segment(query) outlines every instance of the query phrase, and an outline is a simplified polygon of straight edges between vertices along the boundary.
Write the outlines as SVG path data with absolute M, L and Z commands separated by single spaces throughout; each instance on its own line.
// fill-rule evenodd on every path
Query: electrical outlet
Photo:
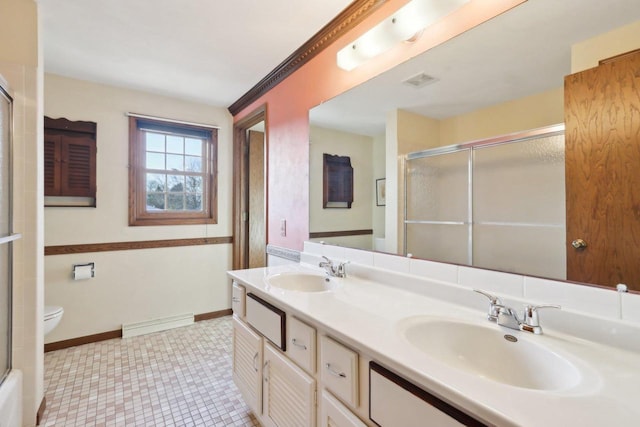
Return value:
M 280 224 L 280 234 L 282 237 L 286 237 L 286 219 L 281 219 Z

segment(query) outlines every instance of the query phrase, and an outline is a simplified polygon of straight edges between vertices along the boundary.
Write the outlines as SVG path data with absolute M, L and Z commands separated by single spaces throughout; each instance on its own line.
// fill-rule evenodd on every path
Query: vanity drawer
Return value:
M 319 427 L 366 427 L 366 425 L 355 415 L 341 403 L 325 390 L 322 390 L 321 412 L 320 423 Z
M 288 339 L 287 352 L 287 356 L 310 374 L 315 373 L 316 345 L 316 332 L 314 328 L 306 324 L 295 318 L 291 317 L 287 323 L 288 329 L 287 335 Z
M 411 427 L 422 425 L 449 427 L 467 426 L 474 427 L 486 427 L 484 424 L 390 371 L 374 362 L 369 363 L 369 391 L 370 395 L 369 402 L 369 417 L 377 426 L 386 427 Z
M 320 374 L 321 380 L 327 389 L 331 391 L 344 402 L 355 408 L 357 407 L 359 398 L 358 393 L 358 354 L 345 346 L 326 336 L 322 336 L 320 343 Z
M 240 285 L 234 281 L 232 288 L 232 301 L 231 306 L 233 313 L 237 316 L 241 318 L 245 318 L 245 302 L 246 290 L 244 286 Z
M 246 320 L 249 324 L 283 351 L 286 351 L 286 338 L 285 321 L 286 317 L 285 312 L 260 298 L 252 293 L 248 293 L 246 300 Z

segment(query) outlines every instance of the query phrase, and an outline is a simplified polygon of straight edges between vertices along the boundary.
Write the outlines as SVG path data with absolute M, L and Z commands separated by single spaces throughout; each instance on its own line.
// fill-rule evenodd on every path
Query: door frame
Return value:
M 248 220 L 243 220 L 244 213 L 248 213 L 248 200 L 249 196 L 248 181 L 249 168 L 248 161 L 248 142 L 246 136 L 248 130 L 259 122 L 264 121 L 265 125 L 265 184 L 265 221 L 267 226 L 268 210 L 268 119 L 267 108 L 266 104 L 259 107 L 234 124 L 233 129 L 233 181 L 232 185 L 233 201 L 233 259 L 232 263 L 233 269 L 241 269 L 248 268 L 249 256 L 249 245 Z M 265 249 L 268 239 L 268 225 L 265 230 Z

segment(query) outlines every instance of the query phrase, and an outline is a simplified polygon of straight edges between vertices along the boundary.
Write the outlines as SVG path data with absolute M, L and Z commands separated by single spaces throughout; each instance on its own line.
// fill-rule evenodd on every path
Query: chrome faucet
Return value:
M 513 329 L 529 332 L 536 334 L 542 334 L 542 329 L 539 322 L 538 310 L 544 308 L 554 308 L 561 309 L 561 306 L 549 304 L 537 305 L 525 305 L 524 312 L 521 318 L 518 314 L 517 311 L 510 307 L 504 305 L 498 297 L 481 290 L 475 289 L 473 290 L 488 298 L 490 302 L 489 307 L 489 311 L 487 317 L 489 321 L 493 321 L 499 325 Z
M 328 276 L 331 277 L 343 278 L 346 277 L 346 265 L 350 261 L 342 262 L 338 263 L 337 265 L 331 260 L 325 256 L 321 257 L 326 261 L 319 262 L 319 267 L 324 268 Z

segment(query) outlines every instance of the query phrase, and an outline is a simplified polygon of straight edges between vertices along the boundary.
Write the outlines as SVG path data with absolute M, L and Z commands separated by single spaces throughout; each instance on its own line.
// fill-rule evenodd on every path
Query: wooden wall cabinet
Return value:
M 44 194 L 46 198 L 45 206 L 95 206 L 96 190 L 96 133 L 97 125 L 93 122 L 70 121 L 64 118 L 56 119 L 45 117 L 44 122 Z M 89 200 L 73 202 L 69 198 L 84 198 Z M 68 199 L 58 199 L 63 197 Z

